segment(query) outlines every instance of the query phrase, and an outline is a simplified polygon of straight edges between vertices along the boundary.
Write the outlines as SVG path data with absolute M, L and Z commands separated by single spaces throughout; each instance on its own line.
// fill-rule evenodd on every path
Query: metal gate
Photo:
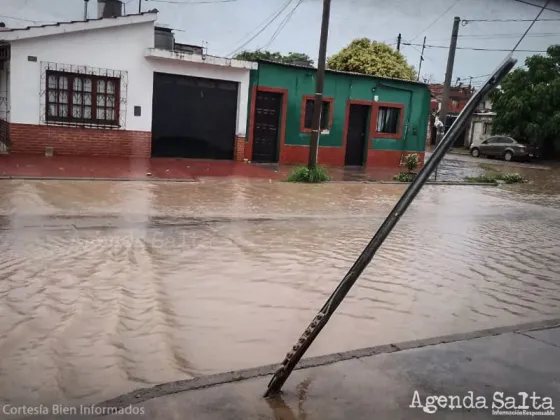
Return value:
M 154 73 L 154 82 L 153 113 L 152 120 L 152 157 L 174 157 L 220 159 L 233 159 L 236 131 L 238 87 L 236 82 L 182 76 L 159 73 Z

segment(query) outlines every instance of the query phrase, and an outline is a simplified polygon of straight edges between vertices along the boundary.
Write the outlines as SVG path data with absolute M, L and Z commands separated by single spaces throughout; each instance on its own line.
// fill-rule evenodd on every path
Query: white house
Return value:
M 143 157 L 157 156 L 230 159 L 242 159 L 246 132 L 250 72 L 258 64 L 210 56 L 200 48 L 175 43 L 171 31 L 164 28 L 156 28 L 157 10 L 139 14 L 68 22 L 0 31 L 0 142 L 10 145 L 10 153 L 41 153 Z
M 483 141 L 492 136 L 492 130 L 493 120 L 496 114 L 495 112 L 492 112 L 492 105 L 490 99 L 486 98 L 481 104 L 478 110 L 473 114 L 465 136 L 465 147 L 469 147 L 472 145 L 478 145 Z

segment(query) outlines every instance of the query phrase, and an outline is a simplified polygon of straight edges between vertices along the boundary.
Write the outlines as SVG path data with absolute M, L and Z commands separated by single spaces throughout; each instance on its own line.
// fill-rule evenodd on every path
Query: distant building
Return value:
M 460 85 L 458 86 L 452 86 L 450 89 L 446 121 L 444 122 L 446 131 L 452 124 L 474 94 L 475 90 L 473 87 Z M 434 126 L 435 116 L 440 113 L 443 94 L 443 84 L 430 84 L 429 87 L 432 99 L 431 100 L 431 107 L 432 115 L 430 121 L 430 127 L 427 142 L 429 144 L 435 145 L 436 139 L 436 131 Z M 462 147 L 465 142 L 466 131 L 463 131 L 459 136 L 454 144 L 457 147 Z
M 496 114 L 495 112 L 492 112 L 492 105 L 490 99 L 485 99 L 478 108 L 476 112 L 472 116 L 466 131 L 466 135 L 464 141 L 464 146 L 469 148 L 472 144 L 477 145 L 488 138 L 491 137 L 492 133 L 493 120 Z

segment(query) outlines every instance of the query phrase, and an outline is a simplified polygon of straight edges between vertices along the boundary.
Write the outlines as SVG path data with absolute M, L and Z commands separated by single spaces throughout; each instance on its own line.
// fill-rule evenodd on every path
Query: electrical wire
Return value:
M 419 37 L 421 35 L 428 30 L 434 25 L 454 7 L 462 0 L 456 0 L 454 3 L 441 14 L 423 30 L 411 39 L 411 41 L 413 41 Z
M 459 34 L 458 37 L 464 39 L 479 39 L 484 40 L 501 39 L 518 38 L 524 34 L 518 33 L 498 33 L 496 34 L 481 34 L 463 35 Z M 544 38 L 549 37 L 560 37 L 560 32 L 546 32 L 542 33 L 535 33 L 526 35 L 526 37 Z M 444 42 L 448 43 L 450 39 L 431 39 L 431 41 L 436 42 Z
M 456 49 L 466 50 L 479 51 L 484 51 L 505 52 L 512 52 L 512 49 L 499 49 L 487 48 L 465 47 L 456 47 Z M 437 45 L 426 45 L 425 48 L 432 48 L 449 49 L 449 46 Z M 516 50 L 520 52 L 541 53 L 546 52 L 546 50 Z M 403 43 L 403 45 L 414 46 L 422 46 L 422 44 Z
M 550 0 L 546 0 L 545 4 L 541 9 L 533 21 L 529 26 L 523 35 L 518 41 L 517 43 L 511 51 L 512 53 L 516 51 L 517 47 L 521 44 L 525 37 L 548 6 L 550 2 Z
M 5 15 L 1 15 L 0 13 L 0 17 L 13 20 L 25 22 L 40 23 L 56 23 L 53 21 L 49 21 L 35 20 L 27 19 L 11 16 Z
M 532 3 L 528 2 L 524 0 L 514 0 L 516 1 L 523 4 L 530 5 L 536 7 L 542 7 L 542 6 Z M 551 8 L 545 6 L 545 10 L 551 11 L 553 12 L 560 13 L 560 10 Z
M 252 41 L 272 24 L 284 11 L 292 2 L 294 0 L 288 0 L 285 4 L 266 21 L 265 20 L 264 25 L 256 34 L 251 37 L 244 43 L 226 56 L 230 57 L 240 51 Z M 248 34 L 251 34 L 255 30 L 261 27 L 263 24 L 263 23 L 256 27 L 253 31 Z M 241 38 L 244 39 L 245 37 Z
M 280 24 L 279 26 L 265 46 L 261 48 L 259 48 L 259 50 L 263 49 L 264 50 L 268 49 L 276 39 L 281 32 L 285 27 L 294 14 L 301 4 L 302 4 L 303 0 L 299 0 L 298 2 L 292 10 L 292 11 L 288 13 L 288 14 Z
M 508 22 L 533 22 L 533 19 L 463 19 L 462 21 L 462 25 L 465 26 L 470 23 L 473 22 L 499 22 L 503 23 Z M 548 22 L 546 21 L 555 22 L 560 21 L 560 18 L 547 18 L 543 19 L 536 19 L 540 22 Z
M 143 0 L 146 1 L 154 2 L 158 3 L 177 4 L 187 5 L 192 4 L 209 4 L 228 3 L 235 2 L 239 0 L 196 0 L 192 1 L 170 0 Z

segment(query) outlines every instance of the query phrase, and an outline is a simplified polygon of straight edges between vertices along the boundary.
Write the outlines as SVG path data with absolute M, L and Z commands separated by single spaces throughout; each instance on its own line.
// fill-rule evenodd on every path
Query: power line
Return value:
M 237 0 L 200 0 L 190 1 L 170 0 L 143 0 L 146 1 L 155 2 L 159 3 L 178 4 L 188 5 L 189 4 L 210 4 L 225 3 L 229 3 L 239 1 Z
M 281 32 L 285 27 L 294 14 L 301 4 L 302 4 L 303 0 L 299 0 L 298 2 L 292 10 L 282 21 L 277 29 L 268 42 L 265 46 L 259 49 L 263 49 L 265 50 L 269 48 L 276 39 Z
M 464 47 L 456 47 L 457 49 L 477 51 L 483 51 L 506 52 L 511 52 L 511 49 L 498 49 L 486 48 Z M 539 53 L 543 53 L 548 51 L 545 50 L 515 50 L 517 51 L 522 52 Z M 438 45 L 426 45 L 426 48 L 433 48 L 448 49 L 448 46 Z M 403 45 L 416 46 L 422 46 L 422 44 L 403 43 Z
M 473 22 L 502 22 L 500 23 L 509 22 L 533 22 L 533 19 L 463 19 L 462 21 L 462 25 L 465 26 L 470 23 Z M 540 22 L 548 22 L 546 21 L 555 22 L 560 21 L 560 19 L 556 18 L 557 19 L 551 18 L 547 18 L 545 19 L 536 19 Z
M 542 7 L 542 6 L 532 3 L 528 2 L 524 0 L 514 0 L 520 3 L 537 7 Z M 560 10 L 551 8 L 545 6 L 544 9 L 550 11 L 557 12 L 555 13 L 560 13 Z
M 523 35 L 522 33 L 498 33 L 496 34 L 479 34 L 463 35 L 459 35 L 458 34 L 459 38 L 468 39 L 500 39 L 517 38 Z M 546 37 L 560 37 L 560 32 L 546 32 L 542 33 L 536 33 L 528 34 L 527 37 L 545 38 Z M 448 39 L 432 39 L 432 41 L 439 42 L 448 42 Z
M 242 49 L 252 41 L 272 24 L 284 11 L 292 2 L 292 0 L 288 0 L 285 4 L 266 21 L 255 28 L 250 34 L 255 30 L 259 28 L 264 24 L 264 25 L 256 34 L 251 37 L 244 43 L 239 47 L 226 56 L 228 57 L 232 56 Z M 241 38 L 244 39 L 245 37 Z
M 461 80 L 467 79 L 471 79 L 472 80 L 477 79 L 484 78 L 484 79 L 492 75 L 493 74 L 486 74 L 484 75 L 474 76 L 460 77 Z
M 50 21 L 34 20 L 21 18 L 12 16 L 4 15 L 0 15 L 0 17 L 13 20 L 25 22 L 40 23 L 54 23 L 54 21 Z
M 546 2 L 530 25 L 514 47 L 511 52 L 513 53 L 521 43 L 524 39 L 525 37 L 534 25 L 541 15 L 543 13 L 550 2 L 550 0 L 546 0 Z
M 413 41 L 429 29 L 434 25 L 445 15 L 462 0 L 456 0 L 452 5 L 441 14 L 423 30 L 411 39 L 411 41 Z

